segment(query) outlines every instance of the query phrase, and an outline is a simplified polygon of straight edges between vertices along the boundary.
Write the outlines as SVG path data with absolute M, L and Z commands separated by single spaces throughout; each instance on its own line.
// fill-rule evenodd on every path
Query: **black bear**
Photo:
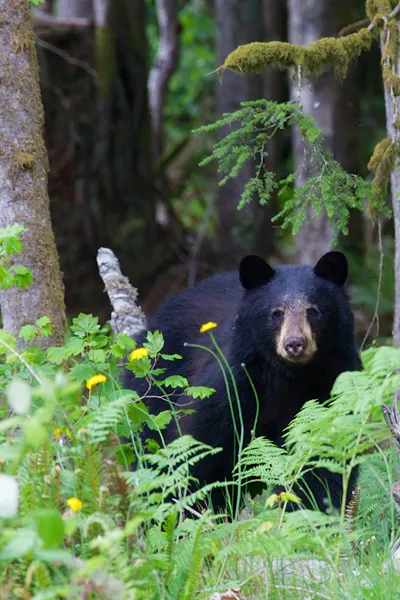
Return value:
M 196 412 L 180 419 L 181 432 L 191 434 L 196 439 L 215 447 L 223 447 L 223 452 L 198 462 L 194 474 L 201 484 L 232 479 L 232 469 L 234 462 L 234 431 L 225 383 L 218 363 L 208 351 L 184 346 L 185 342 L 196 343 L 211 347 L 210 335 L 199 332 L 203 323 L 214 322 L 218 325 L 212 332 L 231 366 L 239 393 L 244 425 L 244 444 L 249 442 L 256 417 L 256 405 L 254 391 L 243 368 L 244 364 L 258 395 L 260 409 L 255 434 L 265 436 L 277 444 L 282 445 L 282 432 L 307 400 L 314 399 L 327 400 L 334 382 L 340 373 L 362 369 L 355 341 L 353 316 L 347 295 L 343 288 L 347 277 L 347 259 L 341 252 L 331 251 L 324 255 L 315 266 L 287 265 L 273 268 L 258 256 L 246 256 L 241 262 L 238 271 L 216 275 L 199 283 L 195 288 L 185 290 L 161 306 L 148 323 L 149 331 L 161 330 L 165 339 L 164 353 L 183 355 L 183 361 L 158 361 L 157 366 L 167 369 L 163 377 L 178 373 L 186 377 L 191 385 L 206 385 L 217 391 L 209 398 L 192 402 Z M 319 469 L 317 474 L 308 476 L 307 483 L 320 510 L 326 510 L 327 486 L 332 505 L 338 509 L 342 503 L 342 476 Z M 151 413 L 156 414 L 168 407 L 157 390 L 150 390 L 146 380 L 135 379 L 131 371 L 125 370 L 125 386 L 153 398 L 145 401 Z M 215 509 L 224 506 L 222 493 L 217 489 L 212 498 Z M 178 434 L 172 423 L 164 437 L 169 442 Z M 182 395 L 174 398 L 175 402 L 187 405 L 189 397 Z M 145 431 L 145 437 L 154 437 L 154 432 Z M 303 505 L 310 506 L 309 501 L 303 496 Z

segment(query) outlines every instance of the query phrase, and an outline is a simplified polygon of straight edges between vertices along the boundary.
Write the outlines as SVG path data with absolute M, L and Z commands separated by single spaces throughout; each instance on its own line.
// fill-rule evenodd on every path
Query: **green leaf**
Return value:
M 100 363 L 105 363 L 106 359 L 106 352 L 102 349 L 94 349 L 96 350 L 91 350 L 88 352 L 88 356 L 94 363 L 98 365 Z
M 18 335 L 19 338 L 22 338 L 27 341 L 28 340 L 33 340 L 36 336 L 37 335 L 35 326 L 33 325 L 26 325 L 21 328 L 21 329 Z
M 150 430 L 154 430 L 163 429 L 168 425 L 172 418 L 172 413 L 170 410 L 166 410 L 159 413 L 159 414 L 147 419 L 147 424 Z
M 60 547 L 64 539 L 64 525 L 60 513 L 54 508 L 45 508 L 37 511 L 33 514 L 33 518 L 37 532 L 43 543 L 43 547 L 44 549 Z
M 70 338 L 65 346 L 65 348 L 67 351 L 67 357 L 72 355 L 75 356 L 82 354 L 85 352 L 85 345 L 84 340 L 79 337 L 74 336 Z
M 33 549 L 37 541 L 37 537 L 35 532 L 27 529 L 18 531 L 17 536 L 6 545 L 0 552 L 0 560 L 13 560 L 21 558 Z
M 34 552 L 35 557 L 42 561 L 49 563 L 59 563 L 67 565 L 74 565 L 75 560 L 73 555 L 68 550 L 57 548 L 58 549 L 51 548 L 53 549 L 36 549 Z M 54 596 L 51 596 L 51 598 L 58 598 L 60 592 L 56 591 Z M 34 598 L 37 598 L 36 594 Z
M 133 350 L 136 349 L 137 345 L 136 341 L 129 337 L 128 335 L 124 334 L 118 334 L 115 341 L 122 348 L 127 351 Z
M 72 322 L 71 329 L 77 336 L 83 338 L 90 334 L 96 333 L 100 328 L 98 321 L 98 317 L 94 317 L 90 314 L 86 315 L 87 314 L 79 313 L 78 317 L 74 318 Z
M 153 332 L 155 333 L 149 332 L 147 334 L 147 341 L 142 345 L 150 352 L 151 356 L 155 356 L 160 353 L 164 345 L 164 339 L 162 333 L 158 331 Z
M 31 271 L 26 267 L 21 265 L 17 265 L 12 267 L 12 271 L 14 274 L 14 285 L 21 288 L 25 288 L 29 286 L 33 279 L 33 275 Z
M 188 382 L 186 378 L 182 376 L 178 375 L 168 376 L 163 382 L 160 383 L 164 386 L 174 388 L 174 389 L 179 388 L 183 388 L 188 386 Z
M 112 344 L 110 348 L 112 356 L 116 357 L 118 359 L 123 359 L 125 356 L 126 352 L 122 347 L 117 344 Z
M 141 378 L 146 377 L 150 372 L 152 364 L 150 359 L 147 357 L 145 357 L 140 360 L 135 361 L 126 364 L 126 368 L 134 373 L 136 377 Z
M 211 396 L 216 390 L 212 388 L 201 386 L 191 386 L 185 389 L 185 394 L 194 398 L 198 398 L 203 399 Z
M 160 355 L 164 360 L 171 361 L 179 359 L 182 359 L 182 356 L 178 354 L 171 354 L 173 355 L 167 354 L 160 354 Z
M 39 449 L 43 445 L 47 438 L 47 432 L 46 428 L 42 425 L 40 425 L 36 419 L 32 419 L 25 422 L 24 425 L 24 436 L 25 440 L 29 447 L 35 449 Z
M 48 361 L 55 364 L 60 365 L 67 358 L 68 354 L 68 350 L 64 347 L 51 347 L 47 349 L 46 356 Z
M 44 327 L 50 324 L 51 323 L 51 319 L 45 315 L 37 320 L 35 324 L 39 327 Z
M 96 374 L 97 370 L 87 362 L 75 365 L 70 371 L 70 372 L 74 379 L 80 383 L 86 381 Z

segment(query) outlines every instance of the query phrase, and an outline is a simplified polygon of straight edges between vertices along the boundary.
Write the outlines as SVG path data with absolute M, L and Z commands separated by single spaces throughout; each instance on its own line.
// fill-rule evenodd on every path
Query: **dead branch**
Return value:
M 89 28 L 91 24 L 91 20 L 87 18 L 62 18 L 53 16 L 42 12 L 35 14 L 34 23 L 34 30 L 35 34 L 38 38 L 45 39 L 57 37 L 58 38 L 64 35 L 67 36 L 72 33 L 80 33 Z
M 119 262 L 113 251 L 107 248 L 99 248 L 97 256 L 97 262 L 100 275 L 103 281 L 113 309 L 111 316 L 111 327 L 116 334 L 124 333 L 134 339 L 143 331 L 147 329 L 147 322 L 146 318 L 137 302 L 138 293 L 136 288 L 131 285 L 127 277 L 122 275 Z

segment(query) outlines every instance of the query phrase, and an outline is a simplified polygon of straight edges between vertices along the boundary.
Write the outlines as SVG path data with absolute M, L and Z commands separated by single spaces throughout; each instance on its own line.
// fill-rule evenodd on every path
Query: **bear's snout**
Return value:
M 289 337 L 284 340 L 283 346 L 288 356 L 295 359 L 299 359 L 303 357 L 305 353 L 307 346 L 307 342 L 306 338 L 302 337 Z

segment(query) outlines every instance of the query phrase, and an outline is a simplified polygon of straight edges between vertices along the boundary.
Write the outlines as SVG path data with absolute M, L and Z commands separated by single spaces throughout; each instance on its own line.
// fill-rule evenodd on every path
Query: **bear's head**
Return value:
M 324 255 L 314 267 L 299 265 L 290 265 L 273 268 L 258 256 L 247 256 L 240 262 L 239 273 L 240 280 L 245 291 L 238 318 L 237 326 L 241 328 L 243 341 L 243 328 L 247 328 L 247 344 L 252 344 L 264 357 L 274 357 L 288 365 L 295 366 L 307 365 L 316 362 L 317 357 L 325 356 L 334 348 L 340 352 L 335 341 L 344 340 L 343 331 L 351 344 L 354 336 L 353 329 L 353 318 L 348 299 L 343 287 L 347 279 L 348 267 L 346 258 L 341 252 L 331 251 Z

